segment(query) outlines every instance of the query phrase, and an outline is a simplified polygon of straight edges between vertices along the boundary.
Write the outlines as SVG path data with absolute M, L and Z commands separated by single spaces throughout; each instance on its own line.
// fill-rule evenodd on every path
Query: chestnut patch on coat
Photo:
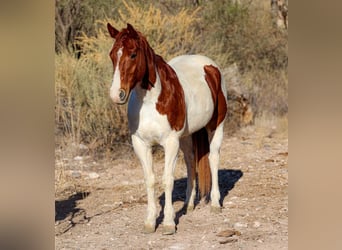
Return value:
M 226 99 L 222 91 L 221 84 L 221 76 L 220 72 L 217 67 L 216 67 L 212 65 L 206 65 L 204 66 L 205 76 L 205 80 L 206 80 L 211 91 L 213 101 L 214 105 L 214 112 L 212 117 L 208 124 L 205 126 L 212 131 L 216 129 L 221 122 L 225 119 L 227 111 L 227 104 Z
M 158 98 L 158 102 L 156 104 L 156 108 L 160 114 L 166 114 L 171 127 L 177 131 L 181 130 L 184 127 L 186 111 L 184 92 L 183 89 L 175 72 L 160 56 L 156 55 L 155 57 L 156 67 L 160 78 L 161 86 L 161 92 Z

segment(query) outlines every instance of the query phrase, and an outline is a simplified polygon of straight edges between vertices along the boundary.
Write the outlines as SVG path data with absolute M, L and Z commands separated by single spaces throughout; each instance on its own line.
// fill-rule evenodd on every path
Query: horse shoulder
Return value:
M 157 62 L 157 70 L 159 75 L 161 87 L 161 91 L 158 98 L 158 102 L 156 104 L 156 108 L 161 115 L 166 115 L 169 123 L 172 129 L 178 131 L 182 130 L 184 128 L 186 115 L 186 108 L 184 92 L 177 75 L 173 68 L 164 61 L 161 57 L 157 57 L 156 64 Z

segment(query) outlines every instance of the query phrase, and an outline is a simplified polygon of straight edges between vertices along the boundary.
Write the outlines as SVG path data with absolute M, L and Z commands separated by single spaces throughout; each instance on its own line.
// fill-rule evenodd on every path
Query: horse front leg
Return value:
M 136 135 L 132 135 L 132 142 L 134 150 L 140 161 L 143 168 L 144 174 L 145 183 L 147 191 L 147 202 L 148 200 L 147 209 L 147 215 L 146 219 L 144 223 L 144 227 L 143 232 L 146 233 L 151 233 L 155 232 L 156 224 L 156 206 L 154 186 L 155 184 L 155 177 L 153 171 L 152 150 L 150 145 L 146 145 L 146 143 L 138 137 Z
M 174 171 L 176 163 L 179 147 L 179 138 L 175 136 L 170 136 L 165 142 L 163 146 L 165 151 L 165 166 L 163 178 L 163 182 L 165 191 L 165 204 L 164 211 L 163 230 L 163 234 L 174 234 L 176 231 L 174 217 L 175 219 L 175 215 L 172 203 L 172 194 L 174 183 Z

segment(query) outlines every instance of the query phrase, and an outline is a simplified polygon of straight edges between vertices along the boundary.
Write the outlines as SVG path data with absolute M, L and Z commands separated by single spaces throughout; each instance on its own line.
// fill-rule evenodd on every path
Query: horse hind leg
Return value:
M 187 212 L 192 211 L 194 208 L 194 202 L 196 194 L 196 174 L 194 154 L 194 153 L 191 135 L 186 137 L 182 138 L 180 142 L 180 147 L 184 155 L 184 159 L 186 164 L 187 170 L 187 181 L 186 198 L 185 200 L 183 209 Z
M 210 146 L 209 153 L 209 162 L 212 179 L 211 194 L 211 209 L 213 212 L 217 212 L 221 211 L 219 200 L 220 200 L 220 195 L 218 183 L 218 179 L 219 155 L 223 137 L 223 127 L 227 112 L 227 101 L 225 85 L 220 72 L 218 68 L 209 64 L 204 67 L 205 74 L 205 78 L 211 91 L 214 103 L 214 112 L 212 118 L 206 127 L 209 135 Z
M 215 213 L 220 212 L 221 212 L 221 207 L 219 202 L 220 200 L 220 194 L 218 182 L 218 172 L 220 156 L 220 148 L 222 143 L 223 135 L 223 130 L 224 122 L 222 122 L 216 129 L 216 130 L 209 133 L 210 146 L 209 159 L 210 169 L 212 178 L 211 195 L 210 193 L 211 203 L 211 211 Z

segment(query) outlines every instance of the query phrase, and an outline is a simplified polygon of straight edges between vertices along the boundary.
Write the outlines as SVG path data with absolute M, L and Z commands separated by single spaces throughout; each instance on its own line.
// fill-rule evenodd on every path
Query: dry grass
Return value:
M 180 10 L 176 15 L 167 14 L 162 12 L 152 4 L 144 8 L 132 3 L 128 4 L 126 1 L 122 1 L 125 7 L 119 10 L 119 17 L 114 19 L 110 19 L 100 22 L 102 25 L 109 21 L 112 24 L 118 29 L 125 28 L 127 23 L 131 24 L 145 35 L 151 46 L 157 54 L 162 55 L 164 59 L 169 60 L 174 57 L 182 54 L 193 53 L 193 41 L 196 39 L 195 34 L 195 24 L 198 20 L 197 16 L 199 9 L 192 11 L 185 9 Z
M 82 53 L 79 59 L 67 52 L 56 54 L 55 86 L 56 100 L 55 114 L 56 124 L 56 144 L 70 150 L 69 144 L 78 145 L 82 143 L 88 147 L 90 152 L 106 152 L 115 150 L 130 143 L 127 128 L 126 107 L 112 104 L 108 94 L 113 72 L 112 66 L 108 54 L 113 41 L 107 33 L 106 23 L 109 22 L 118 29 L 124 28 L 129 22 L 144 34 L 157 54 L 161 55 L 167 60 L 181 54 L 198 53 L 208 55 L 218 62 L 222 68 L 227 68 L 231 63 L 236 63 L 240 71 L 240 83 L 252 106 L 254 113 L 258 116 L 282 116 L 287 113 L 287 34 L 276 30 L 271 24 L 270 16 L 264 1 L 259 4 L 251 4 L 247 1 L 242 1 L 242 5 L 236 5 L 234 1 L 224 0 L 219 4 L 213 1 L 204 1 L 200 8 L 179 9 L 173 12 L 165 12 L 153 5 L 140 4 L 124 1 L 118 11 L 119 14 L 110 19 L 96 21 L 96 36 L 83 35 L 76 40 L 82 49 Z M 79 152 L 75 148 L 74 157 Z
M 244 73 L 241 77 L 241 81 L 249 96 L 248 97 L 252 106 L 254 113 L 258 115 L 264 115 L 268 114 L 278 116 L 282 116 L 288 113 L 288 83 L 287 72 L 284 70 L 275 70 L 271 72 L 267 72 L 260 70 L 254 69 Z
M 269 2 L 262 0 L 252 1 L 239 1 L 242 3 L 237 5 L 237 1 L 225 0 L 219 3 L 212 1 L 208 1 L 203 9 L 203 17 L 200 21 L 200 25 L 205 31 L 205 39 L 202 39 L 203 43 L 199 51 L 208 55 L 220 63 L 224 69 L 233 64 L 237 64 L 240 74 L 240 86 L 246 96 L 251 104 L 254 112 L 257 116 L 267 113 L 271 115 L 282 116 L 288 112 L 288 102 L 287 98 L 288 84 L 287 71 L 288 61 L 287 52 L 288 48 L 287 37 L 287 31 L 278 29 L 273 23 Z M 227 82 L 228 90 L 231 83 Z
M 56 126 L 58 139 L 63 139 L 71 137 L 72 141 L 77 144 L 84 143 L 91 149 L 115 148 L 128 141 L 126 107 L 116 106 L 111 103 L 108 93 L 112 75 L 112 66 L 108 57 L 108 53 L 113 41 L 107 34 L 106 23 L 109 22 L 119 29 L 125 27 L 127 21 L 133 25 L 145 35 L 157 53 L 164 55 L 166 59 L 189 52 L 194 36 L 191 24 L 196 20 L 196 11 L 191 14 L 186 10 L 182 10 L 175 16 L 163 15 L 160 10 L 151 5 L 145 9 L 133 4 L 124 3 L 125 8 L 120 11 L 120 16 L 115 19 L 102 20 L 97 22 L 97 37 L 84 35 L 78 38 L 78 43 L 82 49 L 82 55 L 79 60 L 67 52 L 56 55 L 55 87 L 56 99 Z

